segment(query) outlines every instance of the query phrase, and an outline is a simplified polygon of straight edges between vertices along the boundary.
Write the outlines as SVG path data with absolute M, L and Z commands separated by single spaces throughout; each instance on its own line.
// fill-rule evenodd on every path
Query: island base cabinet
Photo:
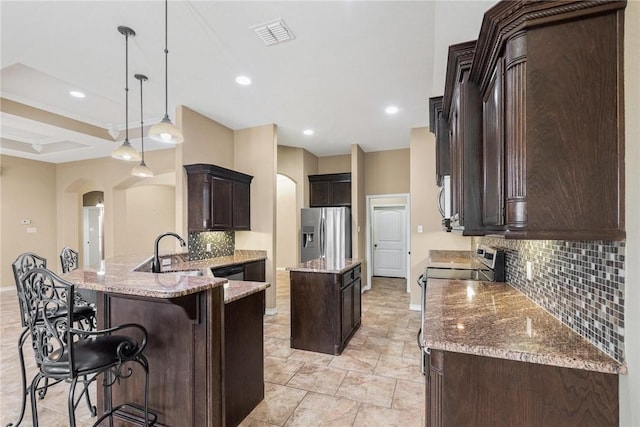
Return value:
M 225 304 L 225 414 L 227 427 L 236 427 L 264 398 L 264 388 L 263 309 L 265 301 L 265 292 L 261 291 L 232 302 Z
M 426 382 L 426 423 L 427 427 L 480 426 L 516 426 L 523 427 L 556 426 L 596 427 L 619 426 L 618 393 L 618 375 L 585 370 L 559 367 L 451 352 L 431 350 L 429 365 L 429 376 Z
M 127 323 L 136 323 L 146 327 L 148 339 L 144 354 L 149 364 L 149 409 L 158 416 L 157 426 L 204 427 L 223 426 L 225 418 L 223 398 L 224 340 L 223 322 L 224 308 L 223 286 L 174 299 L 149 298 L 99 292 L 97 301 L 98 325 L 100 329 Z M 144 373 L 138 364 L 131 364 L 133 375 L 113 386 L 113 401 L 115 405 L 126 402 L 142 405 L 144 396 Z M 106 397 L 98 379 L 98 413 L 104 413 Z M 131 424 L 118 420 L 115 426 L 130 426 Z

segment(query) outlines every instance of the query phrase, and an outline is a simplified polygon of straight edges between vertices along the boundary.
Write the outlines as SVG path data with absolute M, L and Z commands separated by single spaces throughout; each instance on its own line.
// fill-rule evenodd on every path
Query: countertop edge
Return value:
M 323 266 L 318 263 L 319 259 L 308 261 L 295 266 L 287 267 L 286 266 L 286 270 L 290 272 L 316 273 L 327 274 L 341 274 L 357 266 L 362 264 L 362 260 L 358 259 L 344 258 L 345 265 L 339 268 L 331 268 Z M 321 262 L 324 264 L 324 261 Z
M 233 280 L 228 282 L 228 288 L 225 284 L 225 296 L 224 303 L 227 304 L 241 299 L 251 295 L 259 292 L 264 291 L 272 285 L 267 282 L 237 281 Z M 239 293 L 232 295 L 226 296 L 232 293 L 234 287 L 238 287 L 245 288 L 245 290 Z

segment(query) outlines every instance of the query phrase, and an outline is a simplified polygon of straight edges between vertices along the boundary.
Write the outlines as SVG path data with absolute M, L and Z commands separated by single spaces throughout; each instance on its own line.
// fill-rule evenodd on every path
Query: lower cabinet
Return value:
M 560 367 L 436 350 L 431 350 L 427 363 L 425 417 L 427 427 L 486 426 L 513 426 L 526 427 L 549 426 L 619 426 L 618 394 L 618 375 L 578 369 Z
M 360 265 L 341 274 L 331 273 L 291 271 L 290 276 L 291 284 L 290 297 L 291 311 L 291 347 L 299 349 L 337 355 L 342 352 L 361 323 L 361 292 Z
M 265 282 L 265 260 L 260 260 L 262 261 L 251 262 L 244 265 L 244 281 Z

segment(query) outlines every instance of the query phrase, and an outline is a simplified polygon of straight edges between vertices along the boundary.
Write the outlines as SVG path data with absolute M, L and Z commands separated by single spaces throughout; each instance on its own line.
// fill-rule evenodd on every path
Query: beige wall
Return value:
M 626 248 L 625 320 L 625 353 L 629 374 L 620 376 L 620 426 L 631 427 L 640 426 L 640 353 L 640 284 L 640 264 L 636 261 L 640 259 L 640 197 L 637 186 L 640 181 L 640 119 L 640 82 L 637 78 L 640 74 L 640 1 L 628 1 L 625 13 L 625 47 L 624 51 L 625 71 L 625 97 L 626 195 L 626 231 L 627 235 Z
M 410 169 L 409 167 L 410 149 L 399 149 L 397 150 L 391 150 L 375 152 L 370 152 L 365 154 L 365 191 L 366 195 L 392 194 L 409 193 L 410 189 Z
M 15 290 L 15 285 L 11 265 L 18 255 L 24 252 L 34 252 L 48 259 L 48 267 L 58 271 L 59 265 L 59 249 L 56 243 L 56 179 L 55 165 L 41 162 L 4 155 L 0 155 L 0 203 L 1 207 L 0 226 L 0 288 L 10 287 Z M 32 221 L 29 225 L 21 225 L 23 218 Z M 27 228 L 35 228 L 38 232 L 28 233 Z
M 425 127 L 411 130 L 410 142 L 411 218 L 411 268 L 409 280 L 411 288 L 411 305 L 415 308 L 419 308 L 420 302 L 420 289 L 415 282 L 423 271 L 429 251 L 433 249 L 450 250 L 471 250 L 471 239 L 442 231 L 441 226 L 441 217 L 436 204 L 438 188 L 435 183 L 435 138 Z M 423 233 L 417 233 L 418 224 L 423 226 Z
M 175 187 L 163 185 L 137 185 L 125 190 L 127 211 L 126 218 L 126 246 L 121 254 L 150 254 L 153 249 L 153 243 L 158 235 L 165 232 L 174 230 L 175 224 Z M 176 246 L 174 239 L 162 239 L 159 247 L 161 252 L 175 252 Z M 180 251 L 186 251 L 185 247 Z
M 276 255 L 276 199 L 277 149 L 277 129 L 275 125 L 266 125 L 258 127 L 235 131 L 234 139 L 235 143 L 235 170 L 254 176 L 251 186 L 251 231 L 239 231 L 235 233 L 237 249 L 267 250 L 266 271 L 266 281 L 272 285 L 266 292 L 266 308 L 275 311 L 276 303 L 275 261 Z
M 352 219 L 352 257 L 358 259 L 362 259 L 362 287 L 368 286 L 367 279 L 366 246 L 366 205 L 365 182 L 365 153 L 359 145 L 353 144 L 351 147 L 352 199 L 352 207 L 351 211 Z
M 319 174 L 318 164 L 319 160 L 316 156 L 309 152 L 303 149 L 303 162 L 304 184 L 304 207 L 310 207 L 310 188 L 308 179 L 308 175 Z
M 296 196 L 296 183 L 292 180 L 284 175 L 278 173 L 277 182 L 277 200 L 276 251 L 276 268 L 281 269 L 298 264 L 299 256 L 298 244 L 299 228 L 298 224 L 299 218 Z
M 342 155 L 321 157 L 318 158 L 318 174 L 345 173 L 352 172 L 351 154 Z

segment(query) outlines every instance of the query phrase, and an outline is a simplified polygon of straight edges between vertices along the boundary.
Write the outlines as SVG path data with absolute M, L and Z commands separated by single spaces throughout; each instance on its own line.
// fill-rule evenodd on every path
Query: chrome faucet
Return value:
M 181 247 L 185 247 L 186 245 L 185 241 L 177 234 L 173 232 L 167 232 L 158 236 L 155 241 L 154 246 L 154 255 L 152 265 L 152 273 L 161 273 L 161 267 L 159 257 L 159 243 L 162 238 L 166 236 L 173 236 L 179 240 Z

